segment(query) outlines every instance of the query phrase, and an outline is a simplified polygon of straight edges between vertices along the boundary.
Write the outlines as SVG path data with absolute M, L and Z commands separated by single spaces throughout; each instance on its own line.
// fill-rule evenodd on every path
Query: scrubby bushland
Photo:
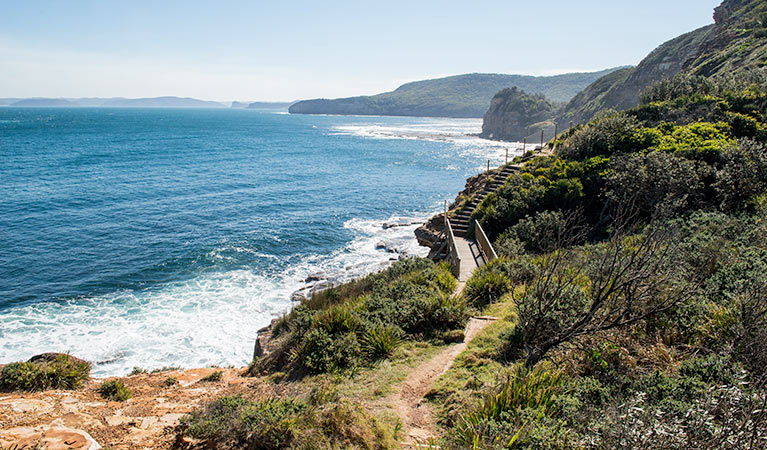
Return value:
M 201 382 L 217 382 L 222 380 L 223 376 L 223 372 L 219 370 L 217 370 L 200 379 Z
M 99 394 L 104 398 L 108 400 L 122 402 L 131 398 L 132 394 L 122 381 L 118 380 L 109 380 L 102 383 L 99 388 Z
M 555 144 L 556 156 L 536 158 L 511 177 L 496 193 L 487 196 L 474 213 L 487 232 L 496 238 L 508 229 L 522 239 L 528 250 L 533 250 L 541 238 L 528 231 L 537 219 L 544 226 L 557 226 L 550 220 L 556 216 L 539 216 L 543 213 L 579 211 L 583 226 L 590 229 L 589 238 L 600 240 L 609 230 L 610 217 L 605 214 L 618 203 L 635 202 L 642 220 L 648 221 L 662 205 L 666 214 L 682 215 L 698 209 L 715 209 L 733 211 L 753 207 L 764 188 L 767 100 L 767 75 L 764 69 L 717 81 L 682 76 L 674 80 L 660 82 L 649 89 L 641 106 L 624 112 L 605 111 L 589 122 L 562 136 Z
M 237 396 L 222 397 L 182 418 L 177 432 L 182 436 L 198 439 L 205 443 L 199 448 L 228 449 L 240 449 L 244 448 L 258 450 L 339 448 L 350 449 L 378 449 L 393 448 L 392 438 L 360 404 L 343 399 L 332 393 L 313 395 L 308 398 L 273 398 L 256 401 Z
M 297 375 L 304 373 L 314 374 L 352 370 L 360 366 L 391 356 L 403 340 L 440 338 L 443 332 L 463 328 L 468 317 L 468 306 L 465 301 L 452 295 L 456 284 L 448 265 L 415 258 L 397 262 L 384 271 L 314 295 L 311 299 L 298 306 L 273 327 L 274 337 L 280 346 L 269 356 L 254 362 L 253 369 L 261 371 L 287 371 Z
M 486 335 L 477 337 L 431 395 L 448 432 L 442 448 L 599 449 L 628 448 L 667 449 L 754 449 L 767 447 L 767 204 L 767 150 L 764 131 L 767 108 L 767 78 L 761 73 L 721 81 L 685 77 L 660 83 L 645 94 L 642 106 L 624 113 L 608 112 L 557 141 L 556 156 L 531 160 L 493 196 L 488 196 L 477 210 L 477 217 L 495 238 L 500 261 L 480 271 L 466 289 L 480 306 L 489 303 L 501 319 Z
M 11 391 L 41 391 L 51 389 L 77 389 L 81 387 L 90 379 L 91 364 L 65 354 L 60 354 L 50 359 L 43 359 L 38 361 L 20 362 L 11 363 L 5 366 L 0 373 L 0 390 Z

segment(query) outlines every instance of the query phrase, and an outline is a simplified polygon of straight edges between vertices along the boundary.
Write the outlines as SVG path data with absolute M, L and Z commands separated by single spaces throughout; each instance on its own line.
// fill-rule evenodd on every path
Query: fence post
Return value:
M 447 232 L 448 211 L 447 206 L 447 201 L 445 198 L 444 203 L 444 210 L 445 228 Z
M 540 147 L 541 151 L 543 149 L 544 137 L 544 131 L 542 128 L 541 133 L 541 142 Z
M 573 121 L 570 121 L 569 124 L 569 129 L 570 127 L 569 131 L 572 132 L 573 125 Z
M 523 156 L 525 155 L 526 151 L 526 138 L 527 137 L 523 138 Z
M 490 160 L 487 160 L 487 172 L 489 175 L 490 169 Z
M 508 147 L 506 147 L 505 152 L 505 164 L 508 164 Z
M 553 140 L 554 139 L 555 140 L 557 139 L 558 129 L 558 123 L 555 123 L 554 136 Z

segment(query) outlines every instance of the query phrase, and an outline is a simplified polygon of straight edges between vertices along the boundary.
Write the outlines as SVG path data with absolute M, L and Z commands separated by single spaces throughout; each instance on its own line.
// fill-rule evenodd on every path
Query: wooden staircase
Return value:
M 496 169 L 492 175 L 492 181 L 486 184 L 483 189 L 474 195 L 471 201 L 467 203 L 458 211 L 450 214 L 450 220 L 455 236 L 465 238 L 468 234 L 472 219 L 472 215 L 478 206 L 488 194 L 494 192 L 503 185 L 511 174 L 518 171 L 518 167 L 508 164 L 498 169 Z

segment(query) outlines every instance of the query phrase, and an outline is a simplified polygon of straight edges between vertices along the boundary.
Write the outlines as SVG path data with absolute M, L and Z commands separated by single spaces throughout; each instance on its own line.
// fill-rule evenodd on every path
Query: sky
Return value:
M 171 95 L 222 101 L 284 101 L 320 97 L 332 98 L 390 91 L 408 81 L 475 72 L 544 75 L 596 70 L 625 65 L 634 65 L 661 43 L 712 22 L 713 9 L 722 0 L 560 0 L 534 1 L 502 0 L 312 1 L 282 0 L 218 1 L 0 0 L 0 97 L 147 97 Z

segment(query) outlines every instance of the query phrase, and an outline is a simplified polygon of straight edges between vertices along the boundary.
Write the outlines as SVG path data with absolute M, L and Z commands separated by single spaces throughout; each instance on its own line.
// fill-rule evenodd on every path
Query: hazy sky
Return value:
M 537 75 L 596 70 L 639 62 L 653 48 L 671 38 L 713 22 L 712 10 L 722 0 L 618 0 L 378 1 L 261 1 L 67 0 L 0 0 L 0 97 L 109 97 L 188 96 L 213 100 L 290 100 L 303 98 L 348 96 L 388 91 L 406 81 L 472 72 L 517 73 Z

